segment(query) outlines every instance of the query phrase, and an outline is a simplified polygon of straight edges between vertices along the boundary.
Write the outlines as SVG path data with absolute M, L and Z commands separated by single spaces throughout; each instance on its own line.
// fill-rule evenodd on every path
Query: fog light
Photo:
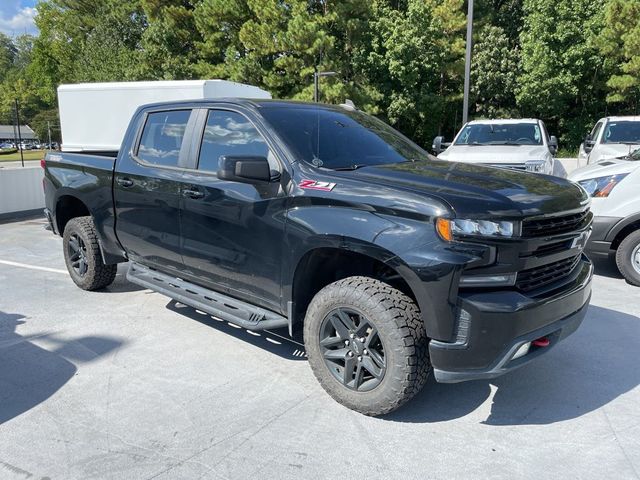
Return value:
M 464 275 L 460 277 L 460 286 L 490 287 L 503 286 L 511 286 L 515 284 L 516 276 L 515 272 L 510 274 L 482 275 Z
M 527 342 L 519 347 L 513 356 L 512 359 L 513 360 L 520 358 L 524 356 L 529 352 L 531 344 L 531 342 Z
M 465 344 L 468 342 L 470 331 L 471 315 L 465 309 L 460 309 L 458 316 L 458 322 L 457 327 L 456 344 Z

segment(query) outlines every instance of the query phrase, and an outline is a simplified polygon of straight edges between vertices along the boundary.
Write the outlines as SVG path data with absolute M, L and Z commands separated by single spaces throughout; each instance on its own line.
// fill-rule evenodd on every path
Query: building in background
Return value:
M 5 143 L 16 143 L 18 136 L 17 132 L 17 128 L 13 125 L 0 125 L 0 144 Z M 36 141 L 37 137 L 34 131 L 27 125 L 20 125 L 20 136 L 23 142 L 29 142 L 31 143 Z

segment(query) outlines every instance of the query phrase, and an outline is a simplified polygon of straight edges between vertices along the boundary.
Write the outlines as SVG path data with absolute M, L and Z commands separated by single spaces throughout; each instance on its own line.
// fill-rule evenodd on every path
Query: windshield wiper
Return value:
M 356 170 L 362 167 L 369 166 L 365 164 L 352 164 L 354 165 L 341 167 L 332 168 L 332 170 L 337 171 L 351 171 Z

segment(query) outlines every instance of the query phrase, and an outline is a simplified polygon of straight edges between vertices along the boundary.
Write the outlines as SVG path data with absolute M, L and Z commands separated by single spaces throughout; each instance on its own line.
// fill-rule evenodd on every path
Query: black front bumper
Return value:
M 584 318 L 590 298 L 593 269 L 591 262 L 583 255 L 579 264 L 568 278 L 556 289 L 538 297 L 532 297 L 513 290 L 483 292 L 479 289 L 469 293 L 461 292 L 458 312 L 466 312 L 467 322 L 466 335 L 459 335 L 457 342 L 443 342 L 431 340 L 429 350 L 436 380 L 445 384 L 475 379 L 492 378 L 503 374 L 524 364 L 547 351 L 576 330 Z M 532 347 L 527 354 L 517 359 L 512 358 L 522 345 L 543 337 L 551 343 L 545 347 Z

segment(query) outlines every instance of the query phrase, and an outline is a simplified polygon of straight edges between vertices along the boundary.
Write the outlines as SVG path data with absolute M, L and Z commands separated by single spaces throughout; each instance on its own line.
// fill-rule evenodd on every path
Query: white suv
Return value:
M 435 137 L 432 148 L 439 159 L 479 164 L 561 176 L 567 176 L 560 162 L 555 162 L 554 156 L 557 152 L 558 144 L 556 137 L 548 135 L 547 129 L 542 121 L 538 119 L 505 119 L 501 120 L 476 120 L 466 123 L 451 143 L 444 143 L 444 137 Z
M 578 160 L 579 166 L 596 163 L 600 160 L 628 155 L 633 151 L 640 147 L 640 116 L 620 116 L 616 117 L 606 117 L 599 120 L 580 146 Z

